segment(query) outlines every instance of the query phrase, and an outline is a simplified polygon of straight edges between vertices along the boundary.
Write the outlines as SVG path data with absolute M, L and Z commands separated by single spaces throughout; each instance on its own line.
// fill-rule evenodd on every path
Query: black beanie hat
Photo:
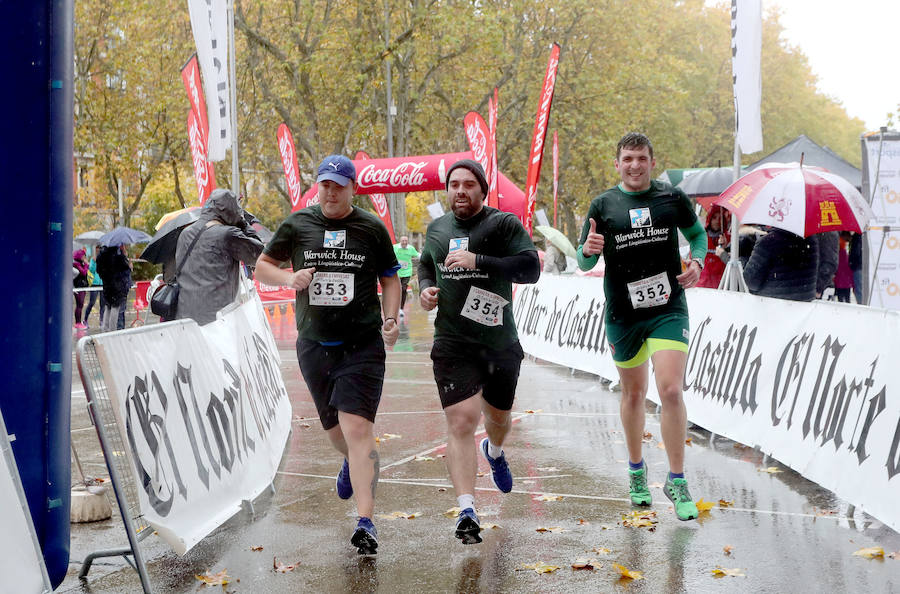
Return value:
M 485 197 L 488 195 L 488 183 L 483 169 L 480 163 L 470 159 L 462 159 L 452 165 L 447 172 L 445 185 L 447 190 L 449 191 L 449 187 L 450 175 L 452 171 L 458 168 L 464 168 L 470 171 L 476 177 Z

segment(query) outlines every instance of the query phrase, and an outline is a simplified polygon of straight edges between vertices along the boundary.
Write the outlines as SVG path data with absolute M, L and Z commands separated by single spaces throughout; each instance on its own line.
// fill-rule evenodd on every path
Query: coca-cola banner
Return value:
M 526 230 L 531 234 L 533 226 L 533 217 L 537 195 L 537 187 L 540 176 L 540 171 L 543 151 L 554 91 L 559 60 L 560 45 L 553 43 L 547 69 L 541 91 L 533 135 L 527 172 L 525 192 L 527 204 L 525 223 Z
M 392 242 L 397 242 L 391 217 L 389 210 L 386 196 L 382 193 L 372 193 L 370 198 L 377 213 L 382 220 L 386 227 Z M 365 151 L 358 151 L 355 158 L 359 161 L 372 160 Z
M 499 209 L 498 181 L 497 130 L 499 105 L 498 90 L 495 86 L 493 101 L 489 101 L 489 130 L 488 153 L 488 161 L 489 167 L 486 171 L 489 188 L 487 200 L 487 205 Z
M 472 153 L 471 158 L 481 164 L 486 173 L 489 168 L 489 148 L 490 129 L 480 114 L 474 111 L 470 111 L 464 117 L 464 127 L 467 139 Z
M 291 131 L 284 122 L 278 126 L 277 135 L 279 153 L 281 157 L 286 181 L 286 185 L 292 206 L 292 210 L 296 210 L 300 203 L 302 196 L 298 164 Z
M 446 171 L 452 164 L 461 159 L 475 159 L 472 152 L 455 153 L 385 159 L 353 160 L 359 182 L 357 194 L 427 191 L 445 191 Z M 500 172 L 498 176 L 499 202 L 500 210 L 512 213 L 524 221 L 525 211 L 525 193 L 504 175 Z M 303 195 L 298 204 L 293 207 L 292 212 L 318 203 L 317 186 L 313 185 Z M 416 174 L 410 178 L 408 174 L 409 170 L 415 170 Z M 391 186 L 391 180 L 397 180 L 398 186 Z M 420 182 L 420 187 L 411 182 Z M 410 167 L 407 163 L 415 165 Z
M 687 291 L 691 333 L 683 386 L 688 419 L 711 432 L 755 447 L 895 529 L 900 530 L 900 366 L 900 313 L 827 301 L 795 302 L 730 291 L 696 288 Z M 521 347 L 527 354 L 555 363 L 612 379 L 618 378 L 605 336 L 603 279 L 543 274 L 537 284 L 518 286 L 512 304 Z M 660 403 L 655 380 L 648 384 L 648 399 Z
M 189 110 L 188 114 L 187 123 L 189 142 L 200 204 L 202 205 L 215 187 L 214 165 L 207 160 L 205 136 L 202 131 L 198 117 L 194 110 Z
M 553 174 L 553 226 L 557 228 L 558 220 L 557 216 L 558 194 L 559 159 L 558 136 L 557 131 L 554 131 L 553 135 L 552 152 Z

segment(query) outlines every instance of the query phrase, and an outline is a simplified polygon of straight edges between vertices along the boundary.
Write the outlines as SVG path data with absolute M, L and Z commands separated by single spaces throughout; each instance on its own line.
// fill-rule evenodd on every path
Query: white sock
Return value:
M 502 446 L 494 445 L 489 438 L 488 443 L 488 455 L 492 458 L 496 458 L 500 456 L 503 452 Z
M 471 508 L 474 509 L 474 495 L 470 494 L 461 495 L 457 498 L 459 507 L 462 511 L 467 508 Z

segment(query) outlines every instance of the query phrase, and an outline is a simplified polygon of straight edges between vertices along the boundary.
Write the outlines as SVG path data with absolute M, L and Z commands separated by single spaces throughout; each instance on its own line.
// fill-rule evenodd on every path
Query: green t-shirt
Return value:
M 642 192 L 626 192 L 617 186 L 606 191 L 591 202 L 581 235 L 580 245 L 586 241 L 591 218 L 596 221 L 597 232 L 604 236 L 603 256 L 606 264 L 604 284 L 607 321 L 619 323 L 646 319 L 668 313 L 688 313 L 684 292 L 675 277 L 682 273 L 677 230 L 691 228 L 698 221 L 689 200 L 683 191 L 663 182 L 653 180 L 649 189 Z
M 434 269 L 438 289 L 438 310 L 435 322 L 435 338 L 484 345 L 494 349 L 504 349 L 518 339 L 513 315 L 511 282 L 496 275 L 492 276 L 481 270 L 447 270 L 443 263 L 450 250 L 465 249 L 476 254 L 497 257 L 505 257 L 536 249 L 516 215 L 485 206 L 482 211 L 467 220 L 459 220 L 450 212 L 433 221 L 427 229 L 420 265 Z
M 297 292 L 295 313 L 298 333 L 301 338 L 325 342 L 349 340 L 371 331 L 378 331 L 382 324 L 379 299 L 377 293 L 377 278 L 392 276 L 399 268 L 387 230 L 376 216 L 355 207 L 350 215 L 342 219 L 327 219 L 318 204 L 291 214 L 279 227 L 263 252 L 278 261 L 291 261 L 294 270 L 311 267 L 316 267 L 315 278 L 306 290 Z
M 407 244 L 406 248 L 401 247 L 399 243 L 393 245 L 393 250 L 400 265 L 400 269 L 397 275 L 401 278 L 408 278 L 412 276 L 413 273 L 412 258 L 419 258 L 419 253 L 411 244 Z

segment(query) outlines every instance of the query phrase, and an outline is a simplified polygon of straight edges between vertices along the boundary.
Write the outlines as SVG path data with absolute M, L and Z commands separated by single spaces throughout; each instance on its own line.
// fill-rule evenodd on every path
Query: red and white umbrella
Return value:
M 822 168 L 805 166 L 800 163 L 769 164 L 744 175 L 728 187 L 714 203 L 722 206 L 735 213 L 743 224 L 761 224 L 783 229 L 804 237 L 822 232 L 847 230 L 859 233 L 863 232 L 874 213 L 859 191 L 843 178 Z

